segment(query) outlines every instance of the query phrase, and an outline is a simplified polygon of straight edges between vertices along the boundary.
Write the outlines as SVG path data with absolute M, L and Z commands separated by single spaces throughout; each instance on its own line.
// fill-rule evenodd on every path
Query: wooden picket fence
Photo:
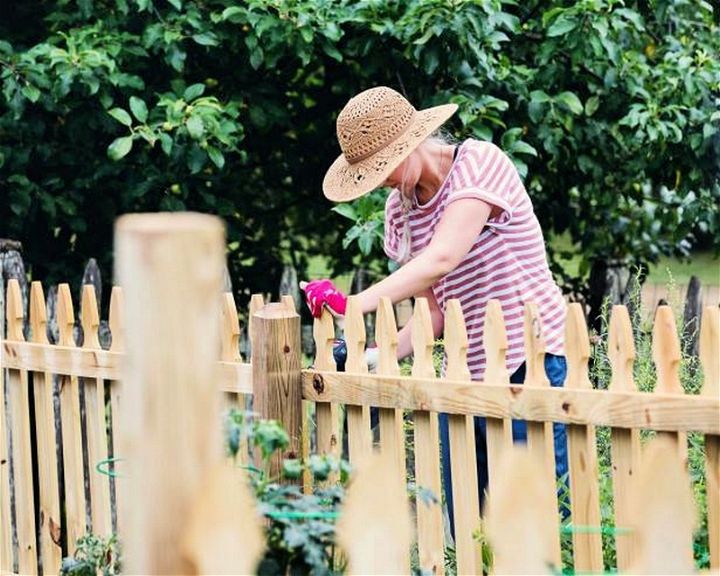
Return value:
M 528 302 L 525 313 L 526 383 L 509 385 L 503 315 L 498 302 L 488 303 L 485 344 L 488 363 L 484 382 L 471 382 L 466 360 L 467 338 L 459 302 L 449 302 L 445 317 L 446 374 L 439 379 L 433 364 L 434 341 L 427 302 L 418 298 L 413 313 L 413 375 L 402 377 L 396 357 L 397 329 L 391 301 L 382 299 L 375 324 L 380 361 L 375 374 L 369 374 L 364 360 L 365 326 L 354 297 L 349 300 L 344 329 L 348 352 L 345 372 L 336 372 L 331 348 L 336 330 L 328 313 L 314 323 L 316 355 L 311 369 L 301 369 L 300 323 L 291 300 L 266 305 L 256 296 L 251 303 L 252 358 L 244 362 L 238 351 L 240 328 L 232 294 L 224 293 L 218 314 L 223 252 L 222 228 L 213 218 L 187 215 L 147 215 L 122 218 L 116 229 L 119 287 L 112 290 L 109 321 L 113 342 L 107 351 L 97 343 L 98 309 L 91 285 L 84 288 L 81 311 L 82 347 L 73 341 L 74 309 L 67 285 L 60 285 L 58 302 L 59 342 L 47 343 L 42 286 L 33 282 L 29 301 L 29 339 L 25 338 L 22 300 L 17 282 L 9 282 L 7 297 L 7 331 L 0 360 L 7 410 L 0 410 L 0 573 L 56 574 L 63 553 L 73 553 L 77 538 L 89 531 L 102 536 L 117 530 L 125 547 L 127 573 L 250 574 L 263 548 L 262 525 L 241 474 L 222 457 L 220 435 L 220 404 L 243 406 L 250 395 L 260 416 L 280 419 L 292 438 L 284 456 L 308 455 L 311 429 L 317 453 L 341 456 L 343 413 L 347 419 L 347 446 L 354 473 L 337 531 L 352 574 L 410 573 L 410 548 L 416 545 L 419 568 L 433 574 L 444 574 L 445 533 L 441 505 L 416 501 L 411 514 L 405 481 L 410 460 L 416 486 L 442 495 L 438 413 L 449 413 L 453 483 L 443 489 L 453 492 L 457 573 L 560 573 L 561 569 L 591 572 L 604 570 L 595 427 L 611 427 L 615 543 L 619 573 L 693 572 L 693 528 L 697 520 L 687 469 L 687 432 L 704 434 L 709 542 L 712 572 L 720 569 L 720 309 L 707 307 L 702 318 L 700 356 L 705 381 L 701 395 L 685 394 L 679 380 L 680 347 L 672 310 L 658 307 L 652 338 L 658 381 L 653 392 L 638 392 L 633 380 L 634 343 L 626 308 L 613 308 L 609 339 L 613 378 L 608 390 L 593 390 L 589 377 L 590 344 L 582 309 L 569 305 L 566 329 L 568 376 L 564 389 L 551 388 L 544 373 L 544 345 L 537 308 Z M 551 423 L 568 425 L 573 565 L 562 566 Z M 487 417 L 489 484 L 486 511 L 479 511 L 472 416 Z M 511 419 L 528 420 L 528 445 L 512 446 Z M 119 456 L 122 476 L 113 482 L 95 466 Z M 483 567 L 477 534 L 489 540 L 495 557 L 492 567 Z M 410 417 L 414 425 L 413 458 L 408 457 L 404 422 Z M 379 408 L 379 443 L 374 447 L 369 408 Z M 650 446 L 641 446 L 640 430 L 658 431 Z M 60 435 L 55 427 L 54 389 L 59 389 Z

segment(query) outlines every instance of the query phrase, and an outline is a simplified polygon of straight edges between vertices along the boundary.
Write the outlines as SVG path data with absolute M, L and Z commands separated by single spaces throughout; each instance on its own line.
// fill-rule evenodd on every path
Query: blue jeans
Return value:
M 439 416 L 439 422 L 443 481 L 451 529 L 454 537 L 454 516 L 452 490 L 451 462 L 450 457 L 448 415 L 441 412 Z M 488 482 L 487 448 L 486 439 L 486 422 L 484 417 L 474 417 L 479 502 L 482 510 L 485 492 Z M 562 478 L 567 484 L 568 464 L 566 428 L 563 424 L 553 423 L 555 460 L 557 478 Z M 552 387 L 562 387 L 567 374 L 566 357 L 546 354 L 545 361 L 545 371 Z M 513 420 L 512 425 L 513 438 L 515 442 L 527 443 L 527 427 L 525 421 Z M 524 384 L 526 369 L 525 362 L 510 376 L 510 382 L 516 384 Z M 564 516 L 568 510 L 563 509 Z

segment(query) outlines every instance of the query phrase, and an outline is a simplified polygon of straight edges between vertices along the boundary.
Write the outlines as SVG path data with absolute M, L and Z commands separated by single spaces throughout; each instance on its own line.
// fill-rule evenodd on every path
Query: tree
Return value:
M 91 255 L 109 270 L 113 218 L 126 211 L 192 209 L 220 214 L 228 224 L 230 270 L 239 293 L 274 290 L 285 259 L 302 271 L 312 254 L 329 254 L 338 271 L 350 267 L 355 253 L 342 248 L 343 224 L 319 192 L 323 173 L 338 152 L 334 137 L 334 116 L 353 93 L 373 85 L 388 84 L 405 92 L 419 107 L 454 100 L 462 109 L 451 128 L 457 135 L 496 140 L 517 161 L 547 234 L 568 234 L 581 258 L 580 276 L 563 279 L 565 288 L 587 295 L 587 275 L 613 263 L 648 263 L 665 254 L 685 254 L 700 235 L 718 242 L 720 43 L 717 9 L 700 0 L 622 2 L 618 0 L 542 1 L 483 0 L 324 1 L 320 0 L 195 0 L 62 0 L 52 3 L 30 0 L 10 5 L 0 27 L 0 188 L 7 200 L 0 205 L 0 235 L 21 238 L 36 275 L 56 281 Z M 380 259 L 378 242 L 363 245 Z M 562 253 L 555 253 L 554 270 L 560 275 Z

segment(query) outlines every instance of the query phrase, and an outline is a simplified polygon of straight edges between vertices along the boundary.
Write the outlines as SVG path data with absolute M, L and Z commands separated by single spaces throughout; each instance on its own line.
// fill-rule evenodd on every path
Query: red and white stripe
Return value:
M 466 198 L 478 198 L 500 209 L 488 222 L 471 249 L 458 267 L 432 287 L 440 308 L 444 311 L 450 299 L 459 298 L 468 331 L 468 365 L 474 380 L 482 380 L 485 369 L 486 359 L 483 343 L 483 331 L 487 301 L 498 298 L 502 306 L 508 341 L 507 367 L 511 374 L 524 362 L 523 312 L 525 302 L 533 301 L 539 306 L 547 352 L 559 355 L 564 354 L 564 324 L 566 309 L 564 299 L 549 270 L 543 235 L 530 199 L 512 161 L 494 144 L 468 139 L 461 146 L 447 178 L 438 192 L 427 204 L 420 206 L 415 200 L 408 214 L 410 228 L 411 256 L 419 254 L 428 245 L 447 206 L 453 201 Z M 405 223 L 399 192 L 394 190 L 386 202 L 385 249 L 390 258 L 397 259 L 399 242 Z

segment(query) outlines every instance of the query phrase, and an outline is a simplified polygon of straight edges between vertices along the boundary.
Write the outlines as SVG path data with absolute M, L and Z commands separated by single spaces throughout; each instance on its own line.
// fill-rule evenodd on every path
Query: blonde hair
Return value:
M 412 198 L 407 197 L 402 191 L 402 184 L 400 190 L 400 198 L 403 223 L 403 227 L 398 246 L 398 264 L 403 265 L 407 263 L 411 258 L 411 239 L 409 215 L 412 208 Z M 426 143 L 431 143 L 441 145 L 455 144 L 456 140 L 450 133 L 443 129 L 439 128 L 419 144 L 418 148 Z M 403 173 L 403 185 L 405 174 Z

